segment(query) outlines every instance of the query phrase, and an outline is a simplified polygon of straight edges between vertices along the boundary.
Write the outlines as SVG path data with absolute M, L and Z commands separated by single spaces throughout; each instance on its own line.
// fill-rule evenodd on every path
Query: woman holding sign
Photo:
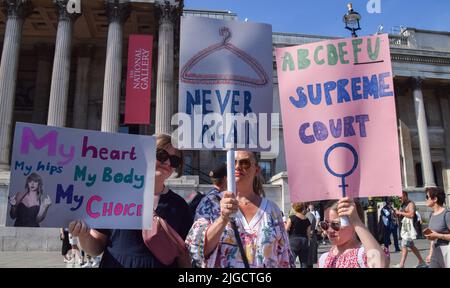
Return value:
M 326 232 L 332 245 L 330 251 L 322 254 L 319 260 L 319 268 L 384 268 L 388 266 L 388 261 L 383 250 L 377 241 L 366 227 L 358 214 L 355 202 L 346 197 L 336 202 L 330 202 L 328 206 L 325 210 L 324 216 L 325 220 L 319 223 L 320 227 Z M 341 225 L 341 217 L 348 217 L 350 224 L 345 226 Z
M 142 230 L 123 230 L 117 229 L 109 230 L 103 229 L 101 230 L 89 229 L 82 220 L 70 222 L 69 230 L 74 236 L 78 236 L 80 244 L 84 251 L 91 256 L 95 256 L 103 253 L 102 260 L 100 264 L 101 268 L 119 267 L 134 268 L 171 267 L 177 267 L 176 261 L 168 265 L 165 265 L 153 255 L 145 243 L 142 234 Z M 157 150 L 156 155 L 155 184 L 155 199 L 159 199 L 154 204 L 156 208 L 155 213 L 162 218 L 184 239 L 186 236 L 192 224 L 189 207 L 183 198 L 164 186 L 164 181 L 169 178 L 176 169 L 181 167 L 181 153 L 171 145 L 171 137 L 168 135 L 161 134 L 157 136 L 156 145 Z
M 48 209 L 52 203 L 49 196 L 44 196 L 43 185 L 43 181 L 40 175 L 36 173 L 32 173 L 26 178 L 25 192 L 20 192 L 10 197 L 9 201 L 11 206 L 10 213 L 10 217 L 16 220 L 14 224 L 15 227 L 39 227 L 39 223 L 45 219 Z
M 285 230 L 281 211 L 276 204 L 265 198 L 258 164 L 254 153 L 246 151 L 237 151 L 235 157 L 235 167 L 236 195 L 228 191 L 217 193 L 210 193 L 204 197 L 197 210 L 194 223 L 186 240 L 192 257 L 197 266 L 206 267 L 245 267 L 247 262 L 249 267 L 286 268 L 293 267 L 293 259 L 290 252 L 288 235 Z M 239 245 L 243 249 L 238 249 Z

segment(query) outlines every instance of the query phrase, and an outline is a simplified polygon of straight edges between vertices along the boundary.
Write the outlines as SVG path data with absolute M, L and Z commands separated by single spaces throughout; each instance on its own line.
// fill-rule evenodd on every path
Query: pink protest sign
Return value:
M 326 41 L 304 45 L 276 49 L 276 56 L 278 77 L 290 195 L 292 202 L 337 199 L 344 195 L 349 197 L 388 196 L 401 194 L 401 181 L 393 81 L 389 47 L 389 40 L 387 34 L 374 36 Z

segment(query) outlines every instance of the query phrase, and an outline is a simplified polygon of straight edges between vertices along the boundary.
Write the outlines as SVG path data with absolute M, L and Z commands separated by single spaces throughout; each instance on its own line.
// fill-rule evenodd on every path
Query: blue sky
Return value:
M 366 7 L 369 0 L 356 0 L 352 1 L 344 0 L 246 0 L 185 0 L 185 9 L 228 10 L 237 13 L 239 20 L 243 21 L 246 17 L 250 22 L 259 22 L 271 24 L 274 32 L 288 32 L 304 34 L 345 37 L 351 36 L 349 31 L 344 29 L 342 18 L 347 10 L 346 3 L 352 2 L 355 11 L 359 12 L 362 17 L 361 25 L 363 30 L 358 32 L 358 36 L 373 34 L 377 31 L 379 24 L 383 25 L 385 32 L 390 32 L 393 26 L 404 26 L 427 30 L 446 31 L 450 32 L 450 0 L 380 0 L 381 13 L 369 14 Z

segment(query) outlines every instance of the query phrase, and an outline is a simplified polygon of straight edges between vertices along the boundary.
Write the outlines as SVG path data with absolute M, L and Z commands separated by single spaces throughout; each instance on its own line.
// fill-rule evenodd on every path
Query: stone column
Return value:
M 425 111 L 422 89 L 422 85 L 423 79 L 416 77 L 418 78 L 413 78 L 413 92 L 414 102 L 419 140 L 421 159 L 423 179 L 424 179 L 424 187 L 436 186 L 434 179 L 432 162 L 429 144 L 428 133 Z
M 402 175 L 403 173 L 404 184 L 403 182 L 405 188 L 412 187 L 416 187 L 416 183 L 414 162 L 412 149 L 410 131 L 407 125 L 399 118 L 399 134 L 400 150 L 403 160 Z
M 36 81 L 36 87 L 33 102 L 32 123 L 45 124 L 47 119 L 47 112 L 49 101 L 50 85 L 52 69 L 51 63 L 52 59 L 52 47 L 47 44 L 42 43 L 35 46 L 35 50 L 37 51 L 38 59 Z
M 67 105 L 69 89 L 71 50 L 73 28 L 73 24 L 79 15 L 76 13 L 68 13 L 67 8 L 68 0 L 55 0 L 54 3 L 58 11 L 59 17 L 56 40 L 52 77 L 49 105 L 48 119 L 47 124 L 51 126 L 58 126 L 62 127 L 66 125 L 66 121 Z
M 77 62 L 77 66 L 76 87 L 74 100 L 73 123 L 73 128 L 87 129 L 88 106 L 89 82 L 89 74 L 90 68 L 91 58 L 93 47 L 90 45 L 80 45 L 77 49 L 78 53 Z
M 109 23 L 108 32 L 107 48 L 103 96 L 102 116 L 101 131 L 110 132 L 118 132 L 119 128 L 120 112 L 120 101 L 122 77 L 122 58 L 123 36 L 123 25 L 130 13 L 130 5 L 128 1 L 108 0 L 106 4 L 107 6 L 107 14 Z
M 22 29 L 24 20 L 32 11 L 31 1 L 25 0 L 9 0 L 1 2 L 4 10 L 4 14 L 7 15 L 5 33 L 0 68 L 0 170 L 9 170 L 9 160 L 11 140 L 12 123 L 12 119 L 14 108 L 15 94 L 18 66 Z
M 156 108 L 155 133 L 165 133 L 170 134 L 172 129 L 170 124 L 175 102 L 174 83 L 174 21 L 177 14 L 177 7 L 173 6 L 167 1 L 162 4 L 157 4 L 161 12 L 159 23 L 158 54 L 158 63 L 156 95 Z

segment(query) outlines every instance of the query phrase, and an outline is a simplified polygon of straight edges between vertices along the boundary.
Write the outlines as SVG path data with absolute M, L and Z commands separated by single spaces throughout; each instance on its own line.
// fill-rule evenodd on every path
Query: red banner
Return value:
M 153 37 L 152 35 L 129 35 L 127 81 L 126 96 L 125 111 L 125 124 L 150 124 L 151 84 Z

